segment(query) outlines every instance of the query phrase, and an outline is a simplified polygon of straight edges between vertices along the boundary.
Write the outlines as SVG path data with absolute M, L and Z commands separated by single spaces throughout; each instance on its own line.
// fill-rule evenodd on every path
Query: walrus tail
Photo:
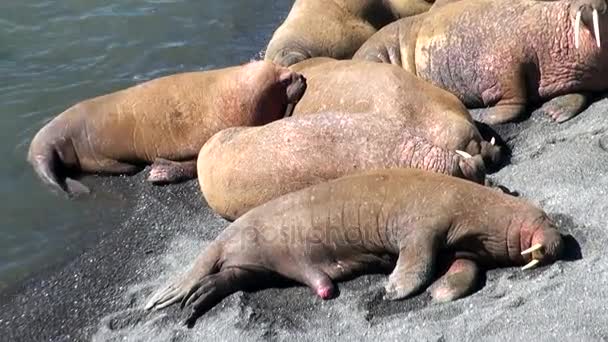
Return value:
M 89 194 L 90 190 L 82 183 L 67 177 L 66 172 L 66 168 L 54 144 L 42 141 L 40 137 L 36 136 L 30 145 L 30 149 L 28 155 L 28 160 L 33 167 L 35 171 L 42 181 L 56 191 L 60 192 L 72 197 L 80 195 Z

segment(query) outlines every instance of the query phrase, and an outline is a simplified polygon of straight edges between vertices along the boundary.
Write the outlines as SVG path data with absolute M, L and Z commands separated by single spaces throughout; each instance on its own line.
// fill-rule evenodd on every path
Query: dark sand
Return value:
M 200 319 L 191 330 L 179 324 L 182 315 L 176 307 L 148 314 L 141 309 L 150 295 L 188 267 L 200 250 L 226 226 L 227 222 L 214 215 L 201 200 L 196 182 L 160 188 L 143 183 L 144 173 L 132 178 L 104 179 L 93 178 L 89 183 L 95 190 L 121 194 L 133 203 L 133 209 L 123 222 L 102 237 L 96 246 L 85 251 L 75 259 L 2 294 L 0 298 L 0 341 L 69 341 L 73 340 L 128 341 L 267 340 L 397 340 L 436 341 L 491 340 L 516 341 L 598 341 L 608 339 L 608 258 L 603 254 L 608 242 L 606 226 L 608 219 L 608 100 L 602 99 L 576 118 L 561 125 L 554 124 L 537 112 L 524 122 L 501 127 L 497 130 L 513 150 L 512 163 L 493 175 L 492 179 L 520 193 L 545 209 L 559 222 L 563 233 L 572 235 L 580 246 L 582 259 L 577 260 L 577 243 L 569 243 L 568 260 L 527 272 L 514 268 L 489 271 L 482 289 L 467 298 L 446 304 L 433 304 L 426 293 L 412 299 L 399 302 L 383 302 L 381 298 L 385 276 L 377 275 L 362 277 L 340 285 L 341 293 L 337 299 L 323 302 L 304 287 L 293 287 L 232 295 Z

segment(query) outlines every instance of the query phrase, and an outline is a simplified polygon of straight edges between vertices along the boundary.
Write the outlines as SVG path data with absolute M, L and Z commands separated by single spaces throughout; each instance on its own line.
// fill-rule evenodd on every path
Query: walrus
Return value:
M 221 216 L 229 220 L 234 220 L 250 210 L 274 198 L 322 182 L 361 171 L 397 167 L 413 167 L 465 178 L 480 183 L 485 183 L 486 167 L 480 155 L 471 156 L 464 152 L 438 147 L 416 133 L 416 127 L 407 122 L 390 116 L 373 113 L 345 113 L 328 112 L 318 114 L 287 118 L 259 127 L 232 127 L 217 133 L 203 146 L 198 157 L 198 180 L 203 195 L 208 205 Z M 472 137 L 461 137 L 465 142 Z
M 395 116 L 407 123 L 408 128 L 413 134 L 424 138 L 437 147 L 449 150 L 462 150 L 471 155 L 481 154 L 487 166 L 494 166 L 500 164 L 503 155 L 499 147 L 489 144 L 481 135 L 467 109 L 456 96 L 417 77 L 397 66 L 366 61 L 341 60 L 319 57 L 306 60 L 291 66 L 290 69 L 303 75 L 307 81 L 308 88 L 293 110 L 293 116 L 306 115 L 325 112 L 356 113 L 372 113 Z
M 543 103 L 542 110 L 557 122 L 564 122 L 584 110 L 593 93 L 605 91 L 608 87 L 608 52 L 600 47 L 607 35 L 605 0 L 574 0 L 552 1 L 522 0 L 469 0 L 465 1 L 445 1 L 426 13 L 397 21 L 383 28 L 362 45 L 353 58 L 399 65 L 417 76 L 453 93 L 469 108 L 490 107 L 483 115 L 481 121 L 491 124 L 498 124 L 516 120 L 526 113 L 528 104 Z
M 234 292 L 267 285 L 269 279 L 277 275 L 306 285 L 323 300 L 336 296 L 335 282 L 365 273 L 392 270 L 386 282 L 384 300 L 399 300 L 415 295 L 426 288 L 436 277 L 437 264 L 446 263 L 449 269 L 431 286 L 431 295 L 438 302 L 458 299 L 474 291 L 481 268 L 502 267 L 525 264 L 524 269 L 550 263 L 562 257 L 564 242 L 554 224 L 542 210 L 521 198 L 510 196 L 480 185 L 450 176 L 414 169 L 392 169 L 359 173 L 292 192 L 253 209 L 230 225 L 202 251 L 189 271 L 165 288 L 154 294 L 144 307 L 161 309 L 179 301 L 192 310 L 186 323 L 191 325 L 196 318 Z
M 424 12 L 431 7 L 433 0 L 296 0 L 284 22 L 277 28 L 268 44 L 265 54 L 265 59 L 284 66 L 288 66 L 309 58 L 322 56 L 343 59 L 351 58 L 360 46 L 379 29 L 387 24 L 400 18 Z
M 194 177 L 196 173 L 196 157 L 203 144 L 215 133 L 227 127 L 262 125 L 290 114 L 294 104 L 300 99 L 306 88 L 305 78 L 297 73 L 267 61 L 256 61 L 244 65 L 208 71 L 182 73 L 159 78 L 117 92 L 83 101 L 73 106 L 52 120 L 37 133 L 31 142 L 28 159 L 41 179 L 53 188 L 70 195 L 89 192 L 84 185 L 67 177 L 79 172 L 119 174 L 130 174 L 138 171 L 146 164 L 153 163 L 148 180 L 154 183 L 175 182 Z

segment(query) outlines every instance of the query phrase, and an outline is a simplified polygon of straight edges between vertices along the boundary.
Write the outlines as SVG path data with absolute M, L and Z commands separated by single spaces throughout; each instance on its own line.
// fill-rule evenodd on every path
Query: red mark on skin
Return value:
M 332 298 L 333 294 L 333 289 L 330 287 L 319 287 L 318 289 L 317 287 L 317 292 L 318 296 L 325 300 L 330 299 Z

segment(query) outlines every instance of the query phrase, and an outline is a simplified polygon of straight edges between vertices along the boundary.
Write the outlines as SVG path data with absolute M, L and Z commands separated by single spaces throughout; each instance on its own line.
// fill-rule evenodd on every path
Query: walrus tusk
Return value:
M 593 19 L 594 33 L 598 49 L 599 48 L 601 48 L 600 38 L 599 23 L 598 13 L 597 9 L 593 9 L 593 11 L 592 13 Z
M 495 145 L 496 141 L 495 137 L 492 137 L 490 143 L 491 145 Z
M 580 33 L 581 15 L 581 10 L 579 9 L 576 14 L 575 21 L 574 30 L 575 28 L 574 36 L 575 44 L 575 48 L 578 49 L 579 47 L 579 37 Z
M 295 106 L 295 104 L 293 103 L 288 103 L 285 110 L 284 117 L 284 118 L 291 117 L 293 113 Z
M 530 254 L 539 249 L 542 248 L 542 244 L 538 243 L 521 252 L 521 255 L 525 255 Z
M 459 150 L 455 150 L 455 152 L 461 156 L 466 159 L 472 158 L 472 157 L 469 153 Z
M 522 267 L 522 270 L 526 270 L 532 268 L 538 264 L 539 262 L 539 260 L 537 259 L 533 259 L 533 260 L 529 262 L 529 263 Z

